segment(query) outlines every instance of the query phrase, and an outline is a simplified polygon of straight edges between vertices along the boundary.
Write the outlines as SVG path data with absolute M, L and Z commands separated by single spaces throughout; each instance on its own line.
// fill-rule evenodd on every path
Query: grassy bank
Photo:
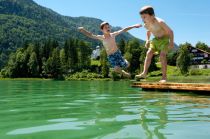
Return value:
M 210 83 L 210 69 L 190 69 L 188 74 L 186 76 L 182 75 L 181 74 L 177 67 L 173 66 L 167 66 L 167 70 L 168 82 L 186 83 Z M 146 80 L 142 80 L 142 81 L 157 82 L 161 79 L 162 73 L 161 75 L 161 70 L 157 70 L 159 71 L 155 71 L 148 74 L 148 78 Z M 157 64 L 158 67 L 160 67 L 160 64 Z
M 168 78 L 168 82 L 187 83 L 210 83 L 210 69 L 196 69 L 190 70 L 189 74 L 186 76 L 181 75 L 180 71 L 174 66 L 168 66 L 167 74 Z M 67 76 L 65 76 L 65 79 L 63 78 L 65 80 L 79 80 L 86 81 L 91 80 L 106 81 L 110 81 L 114 79 L 110 78 L 105 78 L 101 75 L 96 73 L 92 73 L 85 70 L 84 71 L 75 73 L 75 74 Z M 154 82 L 158 82 L 161 78 L 161 70 L 157 70 L 159 71 L 156 71 L 149 73 L 147 79 L 142 80 L 140 81 Z M 0 80 L 54 80 L 54 79 L 36 78 L 0 78 Z M 117 80 L 122 80 L 119 78 L 117 78 Z M 160 66 L 160 64 L 156 64 L 158 65 L 159 68 Z M 121 79 L 124 80 L 130 80 L 128 79 Z M 94 64 L 98 64 L 97 62 Z

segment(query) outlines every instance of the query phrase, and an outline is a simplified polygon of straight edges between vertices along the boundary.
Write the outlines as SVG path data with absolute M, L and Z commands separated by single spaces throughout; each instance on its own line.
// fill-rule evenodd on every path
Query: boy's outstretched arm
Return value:
M 131 26 L 130 26 L 123 29 L 122 30 L 123 32 L 127 32 L 129 30 L 133 28 L 139 28 L 143 26 L 140 24 L 136 24 Z
M 94 39 L 98 39 L 97 35 L 95 35 L 85 29 L 83 28 L 85 27 L 78 27 L 78 30 L 85 35 L 89 37 Z
M 160 23 L 160 24 L 167 32 L 169 36 L 170 43 L 169 44 L 169 48 L 172 49 L 174 48 L 174 34 L 170 27 L 169 27 L 163 22 Z
M 131 29 L 134 28 L 138 28 L 143 26 L 140 24 L 136 24 L 131 26 L 130 26 L 122 29 L 113 33 L 113 34 L 118 35 L 121 33 L 126 32 Z

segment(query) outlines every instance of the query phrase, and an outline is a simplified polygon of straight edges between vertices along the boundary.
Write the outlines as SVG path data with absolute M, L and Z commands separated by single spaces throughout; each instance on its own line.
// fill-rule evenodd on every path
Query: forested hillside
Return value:
M 61 44 L 68 38 L 73 38 L 85 40 L 91 43 L 91 46 L 94 47 L 100 43 L 100 42 L 87 38 L 77 31 L 77 26 L 83 26 L 94 33 L 100 34 L 99 24 L 103 21 L 95 18 L 83 17 L 71 17 L 63 16 L 57 13 L 50 9 L 41 6 L 37 4 L 31 0 L 0 0 L 0 22 L 1 26 L 0 31 L 0 47 L 1 51 L 9 50 L 13 50 L 21 46 L 24 42 L 28 41 L 32 42 L 37 41 L 44 41 L 48 39 L 48 38 L 52 38 L 56 40 Z M 118 40 L 122 39 L 128 40 L 134 37 L 128 33 L 126 33 L 119 36 Z M 113 27 L 113 30 L 119 29 L 119 27 Z

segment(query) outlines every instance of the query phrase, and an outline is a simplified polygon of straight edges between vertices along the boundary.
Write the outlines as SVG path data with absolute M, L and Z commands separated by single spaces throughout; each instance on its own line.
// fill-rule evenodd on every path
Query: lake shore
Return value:
M 168 80 L 166 81 L 170 82 L 185 83 L 209 83 L 210 85 L 210 78 L 209 76 L 205 76 L 201 75 L 203 76 L 168 76 Z M 65 80 L 62 81 L 88 81 L 92 80 L 101 81 L 112 81 L 112 79 L 110 78 L 77 78 L 79 79 Z M 45 81 L 53 80 L 57 80 L 55 79 L 38 78 L 0 78 L 0 80 L 47 80 Z M 148 77 L 145 79 L 141 79 L 142 82 L 158 82 L 161 78 L 161 76 L 158 76 L 154 77 Z M 129 79 L 119 79 L 122 80 L 128 80 L 129 82 Z M 135 80 L 134 78 L 133 80 Z

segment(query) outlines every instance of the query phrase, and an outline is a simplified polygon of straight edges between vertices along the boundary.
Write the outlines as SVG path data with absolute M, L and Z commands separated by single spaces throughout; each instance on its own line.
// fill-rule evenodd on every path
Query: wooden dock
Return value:
M 172 90 L 181 91 L 191 91 L 196 92 L 194 91 L 205 92 L 209 92 L 210 94 L 210 84 L 194 83 L 161 83 L 155 82 L 157 83 L 151 82 L 153 83 L 149 82 L 133 82 L 131 86 L 133 87 L 142 88 L 144 90 L 160 90 L 171 91 L 169 90 L 174 91 Z

